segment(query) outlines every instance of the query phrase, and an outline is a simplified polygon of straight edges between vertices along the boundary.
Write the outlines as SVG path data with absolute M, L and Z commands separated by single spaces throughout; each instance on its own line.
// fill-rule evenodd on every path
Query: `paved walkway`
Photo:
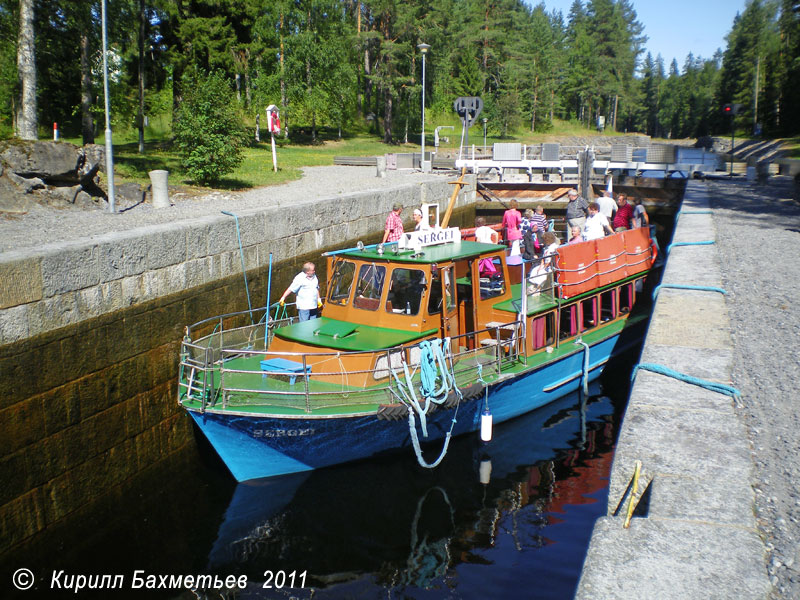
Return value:
M 638 371 L 620 435 L 611 476 L 608 515 L 596 523 L 576 598 L 591 600 L 629 598 L 732 599 L 786 597 L 775 588 L 779 581 L 768 574 L 769 544 L 764 542 L 764 526 L 756 517 L 757 503 L 754 487 L 759 480 L 741 407 L 759 400 L 747 389 L 740 401 L 654 372 Z M 738 383 L 735 369 L 744 341 L 733 335 L 739 323 L 731 323 L 730 311 L 744 310 L 753 297 L 743 294 L 724 296 L 717 292 L 662 288 L 659 293 L 641 361 L 663 365 L 685 374 L 725 384 Z M 671 249 L 662 284 L 723 287 L 732 268 L 728 251 L 732 240 L 726 238 L 721 244 L 676 246 Z M 711 183 L 692 181 L 688 185 L 673 242 L 715 241 L 717 212 L 708 214 L 720 189 L 733 196 L 742 195 L 739 207 L 752 200 L 753 185 L 742 183 Z M 783 226 L 760 211 L 746 211 L 736 216 L 746 220 L 752 236 L 733 241 L 748 252 L 753 270 L 764 269 L 769 258 L 757 253 L 764 248 L 759 230 Z M 641 489 L 650 484 L 649 507 L 631 521 L 630 529 L 623 529 L 624 510 L 613 516 L 632 476 L 636 460 L 642 463 Z M 764 350 L 755 355 L 751 370 L 776 358 Z M 761 344 L 776 324 L 762 322 Z M 784 250 L 797 258 L 799 239 Z M 797 288 L 797 279 L 782 281 L 783 286 Z

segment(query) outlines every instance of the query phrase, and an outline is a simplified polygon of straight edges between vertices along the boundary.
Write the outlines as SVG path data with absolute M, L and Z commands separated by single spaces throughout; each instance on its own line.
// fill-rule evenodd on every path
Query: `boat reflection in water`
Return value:
M 208 559 L 210 572 L 248 574 L 252 597 L 418 597 L 493 597 L 512 593 L 514 597 L 561 598 L 573 596 L 594 521 L 605 512 L 608 480 L 621 404 L 599 394 L 586 398 L 573 394 L 531 413 L 496 427 L 490 444 L 481 443 L 476 435 L 453 440 L 447 457 L 435 471 L 420 468 L 413 456 L 378 459 L 237 485 Z M 305 589 L 260 590 L 266 571 L 305 574 Z

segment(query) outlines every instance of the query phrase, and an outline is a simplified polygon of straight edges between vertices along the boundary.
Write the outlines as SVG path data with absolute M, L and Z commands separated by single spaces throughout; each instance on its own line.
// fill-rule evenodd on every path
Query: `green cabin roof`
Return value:
M 393 250 L 394 246 L 387 243 L 384 254 L 378 254 L 375 247 L 371 246 L 361 251 L 357 249 L 338 253 L 337 256 L 370 261 L 380 262 L 384 261 L 391 262 L 423 264 L 428 264 L 473 258 L 492 252 L 505 249 L 503 245 L 487 244 L 471 241 L 458 242 L 422 247 L 422 256 L 414 257 L 414 251 L 410 249 L 400 250 L 396 255 Z
M 349 352 L 368 351 L 383 349 L 405 344 L 437 332 L 438 328 L 421 331 L 384 328 L 346 322 L 325 317 L 321 317 L 316 319 L 300 322 L 275 330 L 276 337 L 290 341 Z

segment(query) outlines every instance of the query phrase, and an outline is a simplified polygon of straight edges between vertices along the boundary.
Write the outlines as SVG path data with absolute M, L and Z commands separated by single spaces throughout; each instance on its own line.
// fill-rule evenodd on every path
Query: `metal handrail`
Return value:
M 354 370 L 334 370 L 322 372 L 309 373 L 307 367 L 311 353 L 267 350 L 256 350 L 249 348 L 221 348 L 218 356 L 210 356 L 211 349 L 191 342 L 184 342 L 184 350 L 191 348 L 205 353 L 202 360 L 189 358 L 188 351 L 185 364 L 203 373 L 202 410 L 208 405 L 208 389 L 213 386 L 214 370 L 218 368 L 221 376 L 219 390 L 210 390 L 222 393 L 225 407 L 230 393 L 267 394 L 277 397 L 304 399 L 306 413 L 320 406 L 318 398 L 338 393 L 330 391 L 312 391 L 309 386 L 312 377 L 356 375 L 374 373 L 376 368 Z M 257 374 L 266 375 L 273 374 L 286 375 L 285 372 L 238 369 L 229 369 L 225 367 L 226 361 L 233 356 L 252 355 L 295 358 L 302 362 L 303 371 L 295 376 L 304 378 L 302 391 L 250 389 L 225 385 L 225 374 Z M 460 340 L 486 333 L 498 335 L 499 330 L 505 327 L 513 327 L 515 332 L 509 341 L 510 345 L 508 355 L 498 347 L 495 351 L 494 361 L 499 375 L 504 365 L 517 360 L 519 353 L 518 343 L 521 322 L 516 320 L 497 327 L 487 328 L 453 337 L 451 341 L 456 343 Z M 312 353 L 315 358 L 335 357 L 339 358 L 360 355 L 377 356 L 384 353 L 387 361 L 387 371 L 392 368 L 392 353 L 397 352 L 405 352 L 406 360 L 416 368 L 419 364 L 412 361 L 410 353 L 419 343 L 409 345 L 377 351 L 332 352 Z M 357 388 L 353 387 L 343 388 L 341 394 L 353 395 L 378 394 L 385 392 L 392 396 L 393 379 L 387 375 L 388 379 L 386 385 Z M 457 368 L 462 358 L 486 353 L 487 349 L 477 347 L 463 352 L 457 352 L 454 358 L 456 375 L 462 375 L 477 369 L 477 367 Z M 189 386 L 182 380 L 179 384 L 183 390 Z M 212 384 L 210 387 L 206 378 L 212 377 Z M 253 326 L 248 326 L 240 329 L 246 329 Z

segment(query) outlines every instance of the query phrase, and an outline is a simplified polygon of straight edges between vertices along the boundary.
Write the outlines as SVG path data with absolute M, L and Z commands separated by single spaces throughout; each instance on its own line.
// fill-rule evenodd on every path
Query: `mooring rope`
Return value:
M 651 363 L 640 363 L 634 367 L 631 378 L 631 381 L 635 380 L 637 370 L 642 369 L 663 375 L 722 394 L 727 395 L 736 399 L 740 398 L 741 392 L 735 387 L 720 383 L 709 381 L 682 373 L 663 365 Z
M 251 324 L 253 324 L 252 306 L 250 300 L 246 269 L 239 225 L 239 219 L 237 215 L 228 211 L 221 211 L 223 214 L 234 217 L 239 248 L 241 263 L 246 291 L 249 311 L 250 312 Z
M 654 288 L 652 299 L 656 299 L 661 288 L 680 289 L 688 290 L 709 291 L 720 293 L 727 296 L 727 292 L 725 289 L 713 286 L 705 286 L 681 284 L 660 284 Z
M 709 245 L 715 244 L 715 240 L 704 240 L 706 241 L 686 242 L 674 242 L 670 244 L 667 248 L 666 252 L 668 255 L 673 247 L 684 246 Z
M 421 383 L 420 392 L 425 400 L 424 408 L 419 402 L 413 383 L 413 377 L 403 356 L 402 361 L 404 371 L 405 383 L 401 381 L 394 367 L 388 364 L 403 399 L 407 405 L 409 420 L 409 430 L 414 450 L 419 464 L 425 468 L 434 468 L 440 464 L 447 452 L 455 424 L 462 394 L 457 387 L 452 358 L 452 354 L 449 349 L 450 338 L 426 340 L 419 344 L 420 352 L 420 373 Z M 423 436 L 428 438 L 427 427 L 427 413 L 432 403 L 441 404 L 445 402 L 451 389 L 458 395 L 459 401 L 456 405 L 449 431 L 445 434 L 445 441 L 439 457 L 432 463 L 428 463 L 423 457 L 416 428 L 416 420 L 415 413 L 419 415 Z M 440 375 L 442 380 L 441 386 L 435 391 L 436 380 Z M 448 349 L 445 354 L 443 347 Z M 450 364 L 448 369 L 448 355 Z
M 584 353 L 582 373 L 582 381 L 583 391 L 586 396 L 590 395 L 588 389 L 590 352 L 590 348 L 588 344 L 584 342 L 580 339 L 577 339 L 573 342 L 577 345 L 582 345 L 584 348 Z

